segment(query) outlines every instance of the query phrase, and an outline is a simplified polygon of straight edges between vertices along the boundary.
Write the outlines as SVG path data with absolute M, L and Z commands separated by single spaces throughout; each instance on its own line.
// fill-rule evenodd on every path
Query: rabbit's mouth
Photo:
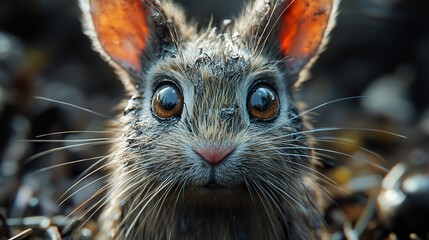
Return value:
M 210 182 L 212 183 L 209 183 L 203 186 L 206 188 L 210 190 L 210 189 L 213 190 L 220 190 L 226 187 L 224 186 L 223 186 L 215 182 Z
M 203 186 L 204 188 L 211 189 L 221 189 L 226 187 L 224 184 L 220 183 L 219 179 L 219 175 L 217 178 L 216 174 L 216 170 L 215 167 L 212 167 L 210 170 L 210 174 L 209 174 L 207 182 Z
M 208 182 L 204 186 L 205 188 L 210 189 L 221 189 L 226 187 L 224 186 L 218 182 L 216 180 L 214 176 L 214 173 L 210 178 Z
M 210 206 L 214 205 L 219 206 L 241 206 L 244 204 L 249 204 L 251 201 L 251 197 L 249 193 L 244 186 L 238 186 L 230 187 L 219 184 L 214 182 L 208 184 L 201 187 L 192 188 L 192 191 L 187 191 L 182 195 L 180 199 L 187 204 L 201 206 Z M 177 195 L 172 198 L 177 200 Z

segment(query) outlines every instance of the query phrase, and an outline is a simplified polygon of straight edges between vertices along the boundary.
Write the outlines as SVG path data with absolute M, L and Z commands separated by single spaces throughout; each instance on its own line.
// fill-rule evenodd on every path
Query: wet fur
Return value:
M 99 219 L 100 227 L 98 239 L 318 239 L 323 226 L 318 206 L 318 192 L 315 178 L 310 137 L 302 134 L 308 127 L 299 111 L 293 95 L 299 76 L 289 76 L 282 67 L 282 60 L 278 59 L 276 46 L 263 31 L 258 37 L 247 36 L 242 28 L 256 14 L 263 16 L 268 13 L 268 6 L 253 5 L 235 26 L 226 26 L 221 32 L 211 27 L 195 35 L 196 27 L 189 30 L 180 24 L 184 21 L 182 12 L 169 2 L 154 25 L 155 31 L 180 31 L 180 34 L 172 34 L 171 40 L 151 45 L 141 58 L 144 65 L 140 77 L 143 81 L 130 77 L 117 65 L 123 81 L 132 97 L 124 104 L 125 112 L 121 119 L 122 124 L 114 127 L 124 133 L 117 136 L 120 141 L 113 147 L 112 156 L 109 160 L 111 174 L 105 206 Z M 261 80 L 273 86 L 280 99 L 280 113 L 273 121 L 255 124 L 249 117 L 246 106 L 247 95 L 253 85 Z M 160 122 L 151 112 L 152 95 L 158 83 L 165 79 L 169 79 L 178 85 L 184 96 L 184 109 L 180 118 Z M 213 170 L 191 148 L 204 144 L 236 146 L 236 151 Z M 214 176 L 223 189 L 209 189 L 203 186 Z M 95 40 L 95 45 L 105 58 L 110 60 Z M 169 27 L 168 18 L 174 19 L 175 28 Z M 254 28 L 258 32 L 265 28 Z

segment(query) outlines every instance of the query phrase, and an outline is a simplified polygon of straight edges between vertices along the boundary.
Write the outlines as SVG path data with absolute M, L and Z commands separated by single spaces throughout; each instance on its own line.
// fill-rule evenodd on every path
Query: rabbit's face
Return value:
M 214 29 L 198 32 L 196 26 L 187 23 L 183 12 L 169 1 L 139 0 L 80 0 L 87 32 L 99 52 L 119 73 L 127 91 L 133 96 L 129 101 L 122 120 L 120 143 L 115 145 L 108 164 L 112 169 L 107 200 L 111 206 L 105 212 L 108 219 L 117 214 L 110 214 L 119 204 L 124 217 L 117 226 L 118 239 L 128 239 L 129 233 L 140 239 L 167 239 L 173 236 L 179 239 L 249 239 L 251 235 L 256 239 L 310 239 L 310 229 L 318 229 L 318 215 L 312 190 L 317 184 L 307 184 L 316 174 L 310 163 L 312 155 L 305 132 L 302 117 L 298 112 L 293 96 L 295 82 L 300 81 L 325 44 L 327 36 L 333 24 L 337 0 L 312 1 L 308 0 L 254 0 L 232 24 L 223 26 L 220 34 Z M 101 218 L 106 230 L 110 229 L 111 221 Z
M 219 197 L 221 193 L 230 194 L 237 190 L 247 192 L 260 186 L 271 185 L 279 187 L 286 182 L 291 186 L 297 184 L 311 157 L 304 135 L 299 133 L 303 127 L 297 110 L 292 99 L 285 75 L 278 66 L 279 62 L 274 62 L 262 54 L 247 49 L 239 40 L 231 41 L 226 33 L 216 37 L 201 39 L 186 44 L 173 56 L 160 60 L 148 69 L 140 93 L 129 101 L 125 118 L 129 121 L 128 125 L 129 129 L 125 135 L 128 165 L 135 169 L 132 174 L 148 176 L 159 183 L 166 183 L 179 189 L 185 193 L 190 192 L 194 195 L 215 193 Z

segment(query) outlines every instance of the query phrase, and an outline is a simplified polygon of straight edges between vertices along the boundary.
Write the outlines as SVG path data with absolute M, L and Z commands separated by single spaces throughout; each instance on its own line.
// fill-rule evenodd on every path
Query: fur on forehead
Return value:
M 231 83 L 243 80 L 247 75 L 261 75 L 267 73 L 280 78 L 279 71 L 275 62 L 251 49 L 247 45 L 248 43 L 236 32 L 226 31 L 219 33 L 216 28 L 210 28 L 202 34 L 198 35 L 194 38 L 180 44 L 176 54 L 170 57 L 166 57 L 156 63 L 151 70 L 151 75 L 165 75 L 174 77 L 180 75 L 191 80 L 196 76 L 200 77 L 202 81 L 225 80 Z

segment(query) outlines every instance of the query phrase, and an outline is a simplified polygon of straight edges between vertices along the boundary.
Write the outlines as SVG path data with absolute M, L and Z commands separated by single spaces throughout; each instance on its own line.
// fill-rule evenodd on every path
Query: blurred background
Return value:
M 337 26 L 332 33 L 330 44 L 312 70 L 312 78 L 300 87 L 299 97 L 309 109 L 334 100 L 345 99 L 324 105 L 310 113 L 315 128 L 336 127 L 340 130 L 321 131 L 317 134 L 322 162 L 320 170 L 337 183 L 341 189 L 329 184 L 325 186 L 330 195 L 325 216 L 334 239 L 429 239 L 429 95 L 429 0 L 342 0 Z M 0 235 L 0 239 L 7 239 L 29 226 L 17 220 L 31 216 L 46 216 L 54 223 L 53 216 L 66 216 L 104 184 L 97 181 L 79 191 L 58 207 L 60 197 L 96 159 L 42 171 L 37 170 L 75 160 L 104 156 L 109 146 L 103 144 L 84 144 L 78 140 L 105 137 L 99 131 L 103 130 L 107 119 L 70 106 L 34 98 L 40 96 L 65 102 L 111 116 L 116 116 L 115 106 L 124 96 L 124 90 L 111 69 L 91 49 L 89 40 L 83 35 L 79 19 L 80 13 L 75 0 L 0 0 Z M 180 0 L 190 18 L 196 18 L 203 25 L 212 19 L 217 24 L 226 18 L 237 16 L 245 1 L 211 0 Z M 85 179 L 71 190 L 71 193 L 99 178 L 102 173 L 96 173 Z M 66 139 L 68 143 L 24 141 L 28 139 Z M 397 171 L 390 171 L 391 177 L 382 185 L 383 177 L 396 165 Z M 36 224 L 33 228 L 41 229 L 38 234 L 43 240 L 44 228 Z M 62 131 L 77 131 L 47 136 L 38 136 Z M 80 209 L 71 215 L 77 215 L 84 210 Z M 59 150 L 40 154 L 55 148 Z M 356 96 L 360 98 L 343 99 Z

